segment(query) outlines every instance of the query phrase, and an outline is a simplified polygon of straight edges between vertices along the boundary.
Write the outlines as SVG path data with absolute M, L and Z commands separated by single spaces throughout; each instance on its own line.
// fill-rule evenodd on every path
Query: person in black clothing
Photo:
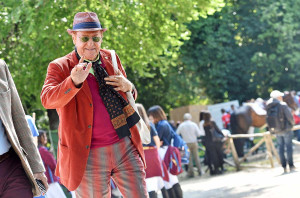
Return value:
M 217 135 L 221 137 L 225 137 L 214 121 L 211 121 L 211 115 L 208 111 L 203 114 L 204 123 L 203 127 L 204 127 L 205 134 L 204 141 L 204 146 L 206 147 L 206 151 L 205 155 L 206 159 L 206 162 L 209 168 L 210 172 L 211 175 L 220 174 L 224 171 L 223 165 L 224 162 L 223 157 L 223 153 L 222 149 L 223 143 L 215 137 Z M 219 134 L 214 134 L 214 133 L 218 133 Z

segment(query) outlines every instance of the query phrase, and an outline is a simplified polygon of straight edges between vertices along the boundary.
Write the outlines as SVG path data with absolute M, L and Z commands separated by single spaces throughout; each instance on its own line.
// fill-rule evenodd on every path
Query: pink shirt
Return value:
M 43 146 L 42 146 L 38 148 L 43 162 L 46 170 L 45 174 L 47 178 L 47 181 L 49 184 L 54 182 L 58 182 L 59 180 L 59 178 L 58 177 L 54 175 L 56 166 L 56 161 L 53 155 L 49 152 L 47 148 Z M 51 172 L 51 173 L 49 172 L 50 170 Z
M 120 140 L 111 122 L 111 120 L 101 97 L 99 94 L 99 88 L 98 83 L 95 77 L 95 76 L 90 73 L 87 78 L 87 81 L 91 92 L 93 103 L 94 108 L 93 109 L 93 127 L 92 132 L 91 149 L 108 146 L 113 144 L 119 141 Z

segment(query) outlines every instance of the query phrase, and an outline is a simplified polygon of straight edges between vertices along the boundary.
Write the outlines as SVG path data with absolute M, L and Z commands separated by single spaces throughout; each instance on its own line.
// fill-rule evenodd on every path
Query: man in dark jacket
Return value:
M 275 133 L 277 137 L 277 141 L 279 146 L 279 152 L 281 164 L 284 169 L 284 173 L 288 172 L 287 171 L 286 166 L 287 164 L 286 159 L 284 153 L 284 147 L 288 148 L 287 149 L 287 158 L 289 166 L 290 172 L 295 170 L 295 167 L 293 161 L 293 151 L 292 142 L 293 134 L 292 130 L 291 130 L 294 124 L 294 120 L 291 112 L 289 108 L 285 102 L 283 102 L 283 99 L 284 93 L 281 92 L 277 90 L 273 90 L 270 95 L 270 99 L 267 103 L 267 121 L 269 128 L 270 131 Z M 275 119 L 272 124 L 272 117 L 276 118 Z M 277 117 L 279 118 L 277 120 L 276 117 Z

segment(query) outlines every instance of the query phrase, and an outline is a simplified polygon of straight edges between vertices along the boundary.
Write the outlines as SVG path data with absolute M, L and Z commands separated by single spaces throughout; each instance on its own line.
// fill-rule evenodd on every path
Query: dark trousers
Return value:
M 284 167 L 285 168 L 287 164 L 285 154 L 285 148 L 286 146 L 287 154 L 287 160 L 290 167 L 293 166 L 294 166 L 293 161 L 293 146 L 292 142 L 293 136 L 293 132 L 291 131 L 281 135 L 277 135 L 277 140 L 279 147 L 279 154 L 282 167 Z
M 12 153 L 8 158 L 1 162 L 0 163 L 0 197 L 3 198 L 15 198 L 19 197 L 26 198 L 33 198 L 32 189 L 31 185 L 21 164 L 21 162 L 17 155 L 13 152 Z

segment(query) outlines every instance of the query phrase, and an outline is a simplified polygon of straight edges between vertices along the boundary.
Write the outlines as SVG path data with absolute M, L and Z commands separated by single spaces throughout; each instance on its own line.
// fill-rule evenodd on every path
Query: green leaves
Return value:
M 219 102 L 236 99 L 243 101 L 258 97 L 268 98 L 271 90 L 275 89 L 286 90 L 300 90 L 299 79 L 300 72 L 299 69 L 300 50 L 299 23 L 300 15 L 298 11 L 300 7 L 300 3 L 290 0 L 286 1 L 282 0 L 278 1 L 271 0 L 263 1 L 253 0 L 255 1 L 226 1 L 226 5 L 221 11 L 209 16 L 190 23 L 191 37 L 184 44 L 181 48 L 181 59 L 189 71 L 196 71 L 194 77 L 199 77 L 199 83 L 207 96 L 215 102 Z
M 8 63 L 26 111 L 32 112 L 42 108 L 39 97 L 49 62 L 68 53 L 74 49 L 71 37 L 67 34 L 66 30 L 72 27 L 73 17 L 78 11 L 93 11 L 97 13 L 102 25 L 108 29 L 104 36 L 103 48 L 116 50 L 126 68 L 128 74 L 138 86 L 142 88 L 144 84 L 139 81 L 145 78 L 153 82 L 152 77 L 160 78 L 162 82 L 166 82 L 172 68 L 178 65 L 178 52 L 180 47 L 189 34 L 186 24 L 192 20 L 197 20 L 200 15 L 204 16 L 222 6 L 222 0 L 207 1 L 203 0 L 150 0 L 145 1 L 129 0 L 106 0 L 94 1 L 88 0 L 84 1 L 68 0 L 7 0 L 0 3 L 0 56 Z M 149 98 L 157 87 L 149 85 L 149 90 L 140 98 Z M 167 97 L 163 95 L 166 105 L 171 106 L 170 102 Z M 166 90 L 158 90 L 157 95 L 162 95 Z M 156 98 L 155 103 L 160 102 L 160 98 Z

